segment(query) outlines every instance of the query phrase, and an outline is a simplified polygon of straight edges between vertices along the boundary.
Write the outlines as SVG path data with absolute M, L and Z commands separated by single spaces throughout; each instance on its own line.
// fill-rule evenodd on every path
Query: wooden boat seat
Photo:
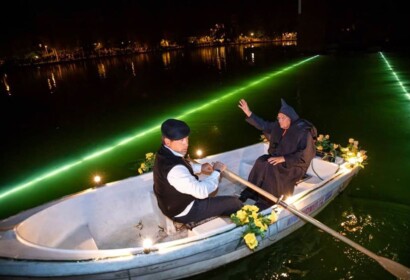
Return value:
M 221 226 L 225 226 L 231 224 L 220 217 L 213 217 L 196 223 L 184 224 L 186 225 L 180 224 L 180 225 L 188 229 L 188 236 L 195 236 L 201 234 L 207 233 L 211 234 L 214 230 L 220 230 Z M 163 215 L 157 204 L 157 200 L 154 192 L 151 190 L 151 198 L 154 210 L 155 208 L 158 214 L 162 216 L 162 220 L 160 225 L 165 231 L 169 235 L 173 235 L 181 228 L 176 226 L 174 221 L 167 217 L 168 216 Z
M 165 231 L 167 235 L 171 235 L 176 233 L 177 232 L 177 228 L 175 226 L 173 221 L 162 213 L 158 206 L 157 199 L 154 192 L 152 191 L 150 191 L 152 206 L 154 210 L 155 213 L 159 213 L 157 214 L 161 217 L 160 220 L 160 227 L 164 228 Z
M 335 163 L 329 162 L 316 157 L 311 162 L 307 171 L 307 174 L 313 177 L 317 177 L 322 180 L 329 178 L 335 174 L 339 169 L 339 165 Z
M 221 229 L 221 228 L 225 228 L 225 226 L 230 225 L 232 224 L 220 217 L 215 217 L 204 223 L 199 224 L 199 225 L 194 227 L 190 230 L 188 232 L 188 236 L 195 236 L 204 234 L 208 234 L 210 235 L 215 233 L 222 230 Z
M 248 178 L 248 174 L 249 174 L 255 162 L 255 160 L 243 160 L 245 161 L 241 161 L 239 169 L 239 173 L 238 175 L 243 178 Z
M 83 250 L 98 250 L 98 247 L 91 233 L 90 232 L 88 225 L 82 225 L 74 231 L 71 235 L 61 242 L 58 246 L 60 248 L 66 249 Z

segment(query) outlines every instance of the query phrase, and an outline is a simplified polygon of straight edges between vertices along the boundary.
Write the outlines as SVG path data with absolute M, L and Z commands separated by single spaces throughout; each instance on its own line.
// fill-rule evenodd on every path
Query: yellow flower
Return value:
M 269 143 L 269 141 L 263 133 L 260 137 L 260 140 L 265 143 Z
M 138 171 L 141 175 L 143 173 L 152 171 L 153 167 L 154 167 L 155 159 L 155 153 L 150 152 L 145 154 L 145 159 L 142 163 L 141 161 Z
M 276 212 L 272 210 L 271 215 L 269 217 L 271 224 L 277 221 L 278 217 Z
M 254 221 L 255 225 L 263 231 L 266 231 L 268 227 L 267 226 L 267 225 L 263 223 L 260 219 L 255 219 Z
M 258 219 L 259 217 L 258 213 L 256 212 L 251 212 L 251 215 L 250 215 L 253 219 L 254 221 Z
M 333 143 L 329 141 L 330 137 L 328 134 L 325 135 L 321 134 L 317 137 L 315 144 L 316 151 L 319 152 L 316 154 L 321 156 L 323 160 L 327 160 L 333 162 L 339 162 L 341 156 L 345 162 L 350 162 L 350 167 L 359 166 L 363 168 L 366 163 L 367 156 L 364 156 L 365 152 L 360 151 L 359 142 L 353 138 L 349 138 L 347 147 L 343 147 L 339 144 Z
M 253 212 L 258 212 L 259 210 L 259 208 L 257 206 L 253 205 L 246 205 L 241 208 L 245 211 L 248 211 L 246 210 Z
M 254 233 L 249 233 L 244 236 L 244 238 L 245 242 L 250 249 L 252 250 L 258 246 L 258 239 L 257 241 L 256 237 Z
M 366 159 L 367 159 L 366 152 L 365 150 L 361 150 L 359 146 L 359 141 L 352 139 L 354 138 L 349 138 L 349 144 L 346 148 L 342 148 L 340 149 L 342 153 L 341 155 L 345 161 L 349 163 L 351 168 L 352 167 L 359 166 L 359 167 L 364 168 L 364 164 L 365 166 L 367 164 Z
M 264 237 L 269 225 L 276 221 L 277 219 L 276 213 L 273 210 L 271 215 L 263 217 L 261 213 L 258 213 L 259 209 L 256 205 L 244 205 L 242 209 L 231 215 L 231 220 L 237 225 L 246 227 L 243 234 L 243 238 L 248 247 L 252 250 L 258 246 L 258 242 L 256 238 L 258 236 Z
M 247 211 L 239 210 L 238 210 L 236 215 L 241 222 L 242 224 L 250 222 L 249 221 L 248 216 L 246 212 Z

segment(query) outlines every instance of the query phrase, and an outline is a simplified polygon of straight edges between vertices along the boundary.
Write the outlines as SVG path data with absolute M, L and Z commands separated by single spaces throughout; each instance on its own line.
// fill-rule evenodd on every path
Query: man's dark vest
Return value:
M 194 173 L 190 164 L 185 161 L 182 157 L 175 156 L 171 151 L 162 145 L 156 155 L 156 158 L 153 170 L 154 182 L 154 191 L 158 201 L 158 205 L 162 212 L 171 219 L 182 212 L 194 199 L 196 198 L 190 195 L 181 193 L 178 191 L 168 182 L 167 177 L 170 170 L 177 165 L 183 165 L 187 167 L 190 173 L 198 179 L 198 178 Z

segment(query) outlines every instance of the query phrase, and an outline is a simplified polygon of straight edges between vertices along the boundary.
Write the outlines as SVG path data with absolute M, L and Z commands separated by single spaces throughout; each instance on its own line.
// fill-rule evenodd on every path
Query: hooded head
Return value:
M 285 115 L 290 118 L 292 122 L 293 122 L 300 118 L 293 108 L 286 103 L 284 99 L 281 99 L 281 107 L 279 111 L 279 113 L 281 113 Z
M 169 119 L 165 121 L 164 121 L 161 126 L 161 131 L 163 136 L 171 140 L 179 140 L 189 136 L 190 130 L 189 126 L 184 122 L 179 120 L 173 119 Z

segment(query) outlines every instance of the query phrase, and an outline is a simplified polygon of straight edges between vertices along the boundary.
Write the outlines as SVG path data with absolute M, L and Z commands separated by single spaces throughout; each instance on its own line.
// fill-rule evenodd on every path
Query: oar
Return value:
M 271 194 L 242 178 L 231 171 L 227 169 L 222 173 L 226 177 L 235 180 L 244 185 L 250 188 L 269 199 L 283 207 L 297 216 L 330 234 L 334 237 L 340 240 L 365 254 L 379 263 L 382 267 L 395 276 L 401 279 L 410 279 L 410 269 L 398 263 L 386 258 L 379 256 L 365 248 L 328 227 L 317 220 L 308 215 L 307 215 L 293 207 L 280 200 Z

